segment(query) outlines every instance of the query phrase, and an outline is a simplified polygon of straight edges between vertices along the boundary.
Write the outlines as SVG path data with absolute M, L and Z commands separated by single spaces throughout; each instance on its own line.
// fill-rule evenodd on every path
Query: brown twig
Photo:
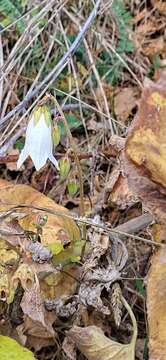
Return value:
M 97 10 L 98 10 L 100 4 L 100 0 L 97 0 L 97 1 L 93 9 L 85 23 L 78 34 L 76 38 L 67 51 L 61 59 L 50 72 L 41 83 L 37 85 L 35 89 L 25 97 L 23 101 L 11 110 L 7 115 L 2 118 L 1 118 L 0 122 L 1 126 L 8 120 L 17 113 L 18 114 L 21 110 L 25 108 L 30 100 L 38 94 L 40 93 L 40 96 L 42 96 L 48 88 L 48 82 L 50 87 L 51 83 L 52 84 L 60 73 L 66 66 L 72 54 L 73 54 L 80 43 L 85 34 L 91 25 L 93 21 L 97 14 Z
M 18 159 L 19 155 L 7 155 L 5 156 L 0 156 L 0 164 L 11 163 L 16 162 Z M 81 152 L 83 153 L 78 153 L 77 155 L 79 160 L 92 158 L 95 155 L 91 152 Z M 65 154 L 57 153 L 56 154 L 56 159 L 58 159 L 63 158 Z M 72 153 L 68 153 L 68 157 L 72 159 L 73 161 L 74 157 L 74 154 Z

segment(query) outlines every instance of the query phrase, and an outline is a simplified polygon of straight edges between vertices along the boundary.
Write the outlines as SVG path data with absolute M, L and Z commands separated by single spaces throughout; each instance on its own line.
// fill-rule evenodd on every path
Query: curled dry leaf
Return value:
M 109 193 L 108 200 L 108 205 L 115 205 L 119 208 L 121 209 L 125 209 L 126 207 L 131 206 L 138 201 L 137 197 L 133 194 L 132 190 L 130 189 L 128 185 L 127 178 L 123 176 L 120 170 L 119 169 L 115 169 L 111 174 L 107 186 L 107 193 Z
M 26 315 L 34 321 L 41 325 L 39 326 L 44 329 L 48 333 L 48 337 L 53 337 L 54 335 L 54 331 L 51 323 L 46 320 L 48 320 L 46 316 L 47 311 L 45 309 L 42 299 L 40 291 L 40 287 L 38 282 L 36 282 L 30 289 L 25 291 L 23 298 L 21 302 L 21 307 L 24 313 L 24 315 Z
M 125 150 L 122 155 L 122 168 L 127 177 L 129 186 L 135 195 L 139 196 L 143 202 L 161 222 L 166 222 L 166 149 L 166 120 L 165 116 L 166 110 L 166 72 L 163 72 L 160 78 L 155 85 L 152 81 L 147 81 L 145 85 L 140 103 L 138 112 L 129 131 L 125 147 Z
M 95 326 L 90 326 L 83 328 L 76 326 L 73 327 L 67 334 L 71 339 L 75 341 L 76 345 L 82 353 L 86 356 L 88 360 L 135 360 L 135 346 L 137 334 L 137 328 L 136 321 L 131 309 L 124 299 L 123 300 L 124 304 L 128 310 L 132 319 L 133 325 L 133 335 L 130 344 L 124 345 L 117 342 L 111 340 L 105 336 L 103 331 L 99 327 Z
M 166 321 L 166 247 L 162 247 L 152 258 L 152 263 L 150 271 L 148 275 L 147 282 L 147 305 L 149 328 L 149 338 L 150 360 L 166 360 L 166 325 L 165 327 Z

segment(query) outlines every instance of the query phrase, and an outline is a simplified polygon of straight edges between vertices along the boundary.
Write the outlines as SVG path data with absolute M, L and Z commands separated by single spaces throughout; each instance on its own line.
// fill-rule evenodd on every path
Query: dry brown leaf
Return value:
M 150 356 L 150 360 L 165 360 L 166 358 L 166 297 L 166 247 L 162 247 L 152 258 L 152 263 L 150 271 L 148 275 L 147 286 L 147 308 L 148 312 L 149 332 L 149 340 Z
M 108 202 L 108 205 L 116 205 L 118 208 L 123 209 L 134 204 L 137 200 L 137 199 L 129 188 L 128 183 L 126 177 L 123 176 L 119 169 L 113 169 L 115 170 L 111 173 L 109 181 L 108 181 L 106 189 L 107 189 L 107 193 L 109 194 L 107 202 Z
M 130 345 L 123 345 L 114 341 L 113 341 L 106 337 L 101 329 L 95 326 L 91 326 L 84 328 L 82 328 L 75 326 L 69 331 L 68 335 L 75 341 L 76 345 L 82 353 L 86 356 L 88 360 L 134 360 L 135 358 L 133 350 Z
M 43 327 L 50 335 L 52 338 L 54 335 L 54 331 L 51 324 L 46 320 L 46 310 L 44 306 L 40 291 L 40 287 L 38 282 L 36 282 L 30 289 L 25 291 L 23 298 L 21 302 L 21 307 L 24 313 L 24 315 L 26 315 L 34 321 L 39 323 L 41 327 Z
M 153 5 L 157 8 L 160 13 L 164 15 L 166 14 L 166 5 L 165 0 L 152 0 Z
M 46 223 L 43 227 L 43 231 L 41 236 L 41 240 L 42 244 L 49 244 L 58 241 L 63 243 L 65 234 L 65 238 L 67 242 L 80 239 L 80 235 L 79 230 L 77 226 L 73 220 L 61 216 L 49 214 L 45 212 L 40 211 L 34 212 L 34 210 L 30 208 L 24 208 L 22 211 L 28 215 L 25 218 L 19 221 L 19 223 L 25 230 L 30 231 L 36 231 L 36 226 L 33 224 L 38 222 L 39 216 L 43 217 L 46 213 L 48 215 L 48 219 Z M 15 185 L 4 180 L 0 180 L 0 211 L 5 211 L 11 208 L 15 204 L 21 204 L 29 206 L 40 207 L 50 209 L 61 214 L 69 214 L 68 210 L 62 206 L 58 205 L 52 200 L 47 197 L 31 187 L 27 185 Z
M 156 84 L 150 81 L 146 82 L 144 88 L 139 106 L 139 111 L 135 118 L 129 131 L 124 151 L 122 156 L 123 162 L 123 172 L 127 177 L 129 185 L 134 194 L 140 197 L 143 202 L 154 214 L 160 221 L 165 222 L 166 220 L 166 169 L 166 120 L 165 116 L 166 112 L 166 72 L 163 72 Z
M 33 223 L 37 221 L 40 214 L 41 218 L 45 213 L 32 209 L 30 206 L 50 209 L 60 214 L 69 214 L 69 211 L 63 207 L 56 204 L 53 201 L 29 186 L 25 185 L 14 185 L 0 179 L 0 211 L 4 212 L 20 204 L 26 205 L 30 208 L 19 208 L 19 212 L 25 215 L 23 219 L 19 217 L 16 232 L 21 229 L 25 238 L 18 239 L 17 244 L 18 253 L 20 247 L 20 257 L 11 274 L 6 273 L 1 275 L 0 282 L 0 296 L 2 295 L 4 301 L 11 303 L 17 286 L 20 281 L 25 292 L 21 304 L 24 315 L 24 321 L 18 329 L 19 334 L 21 341 L 27 344 L 32 344 L 38 349 L 42 347 L 42 343 L 48 345 L 52 344 L 55 334 L 52 324 L 56 319 L 54 312 L 47 312 L 44 306 L 44 299 L 55 299 L 59 296 L 73 294 L 77 285 L 77 281 L 75 277 L 79 276 L 80 267 L 73 265 L 67 266 L 61 271 L 55 270 L 52 265 L 48 263 L 40 264 L 33 261 L 33 257 L 27 249 L 28 244 L 38 245 L 26 238 L 23 229 L 27 231 L 38 231 Z M 63 216 L 53 215 L 46 212 L 48 216 L 47 221 L 42 228 L 40 248 L 43 244 L 60 248 L 67 260 L 67 255 L 62 245 L 67 243 L 71 243 L 70 247 L 73 251 L 74 256 L 75 245 L 76 243 L 81 252 L 82 246 L 79 229 L 74 221 Z M 13 249 L 9 251 L 4 247 L 5 241 L 3 241 L 2 250 L 0 246 L 0 259 L 5 261 L 12 263 L 15 254 Z M 42 341 L 38 342 L 38 338 L 45 339 Z M 69 256 L 72 257 L 72 250 Z
M 7 169 L 11 171 L 18 171 L 16 161 L 12 161 L 14 162 L 7 162 L 6 165 Z M 19 151 L 18 149 L 14 149 L 12 148 L 8 153 L 9 156 L 14 155 L 19 156 Z
M 165 42 L 163 38 L 164 37 L 160 37 L 155 39 L 150 39 L 150 40 L 149 44 L 143 47 L 144 54 L 147 56 L 151 57 L 157 54 L 161 54 L 162 53 L 165 46 Z
M 59 272 L 56 274 L 51 274 L 40 281 L 40 285 L 43 299 L 55 299 L 62 296 L 69 295 L 73 294 L 75 291 L 78 284 L 77 280 L 75 279 L 79 278 L 80 272 L 80 267 L 75 265 L 70 265 L 65 267 L 64 272 Z
M 95 326 L 90 326 L 83 328 L 76 326 L 69 330 L 67 334 L 71 339 L 75 341 L 76 345 L 82 353 L 86 356 L 88 360 L 135 360 L 135 346 L 137 334 L 137 326 L 135 318 L 130 307 L 124 298 L 121 299 L 123 303 L 127 309 L 131 317 L 133 325 L 133 335 L 130 343 L 124 345 L 111 340 L 105 336 L 103 331 L 99 327 Z
M 22 345 L 32 348 L 32 347 L 37 351 L 44 347 L 51 345 L 54 345 L 55 341 L 53 337 L 50 333 L 42 324 L 38 322 L 33 320 L 27 316 L 24 316 L 24 322 L 16 328 L 19 339 Z M 53 315 L 53 312 L 47 312 L 48 314 L 48 320 L 52 325 L 53 321 L 52 319 Z M 54 314 L 54 321 L 56 316 Z M 55 333 L 54 336 L 55 338 Z
M 118 93 L 115 95 L 114 102 L 114 109 L 117 119 L 118 120 L 124 122 L 127 120 L 132 111 L 136 104 L 136 91 L 132 88 L 128 87 L 128 88 L 119 89 Z
M 156 242 L 166 242 L 166 225 L 158 224 L 156 223 L 151 226 L 150 231 L 151 232 L 153 237 Z

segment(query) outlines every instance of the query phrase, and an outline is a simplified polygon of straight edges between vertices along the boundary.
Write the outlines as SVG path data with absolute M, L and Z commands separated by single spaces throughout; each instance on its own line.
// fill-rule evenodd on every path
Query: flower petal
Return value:
M 22 165 L 26 159 L 29 155 L 28 151 L 27 153 L 27 149 L 28 148 L 24 147 L 19 156 L 17 163 L 17 168 L 19 169 Z
M 50 154 L 49 159 L 54 165 L 57 169 L 58 171 L 59 169 L 58 161 L 54 158 L 55 157 L 51 154 Z

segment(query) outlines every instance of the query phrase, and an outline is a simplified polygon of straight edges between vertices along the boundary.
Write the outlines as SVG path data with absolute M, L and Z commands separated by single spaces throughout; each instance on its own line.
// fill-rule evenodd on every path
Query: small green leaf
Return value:
M 69 126 L 70 129 L 76 128 L 80 126 L 82 124 L 81 121 L 80 121 L 72 114 L 65 114 L 65 117 Z M 65 135 L 66 131 L 64 127 L 64 126 L 63 122 L 60 122 L 61 132 L 62 135 Z
M 137 290 L 138 290 L 141 295 L 145 296 L 146 294 L 146 292 L 144 287 L 143 280 L 141 279 L 136 279 L 135 282 L 135 286 Z
M 85 244 L 85 242 L 84 240 L 80 240 L 71 244 L 68 248 L 64 249 L 61 253 L 55 256 L 54 256 L 52 261 L 54 266 L 60 265 L 60 264 L 64 266 L 70 263 L 77 262 L 80 260 L 80 255 L 81 257 L 82 250 Z
M 50 249 L 53 255 L 57 255 L 63 251 L 64 249 L 62 244 L 58 242 L 54 242 L 56 243 L 51 243 L 46 246 Z
M 16 142 L 14 146 L 14 148 L 19 150 L 20 151 L 24 148 L 25 142 L 25 138 L 21 137 L 22 138 L 19 138 Z
M 23 347 L 14 340 L 6 336 L 4 336 L 0 335 L 0 359 L 3 360 L 11 360 L 9 359 L 16 360 L 35 360 L 35 358 L 32 352 L 27 349 Z
M 81 257 L 82 256 L 71 256 L 70 259 L 71 264 L 72 263 L 76 263 L 80 261 Z

